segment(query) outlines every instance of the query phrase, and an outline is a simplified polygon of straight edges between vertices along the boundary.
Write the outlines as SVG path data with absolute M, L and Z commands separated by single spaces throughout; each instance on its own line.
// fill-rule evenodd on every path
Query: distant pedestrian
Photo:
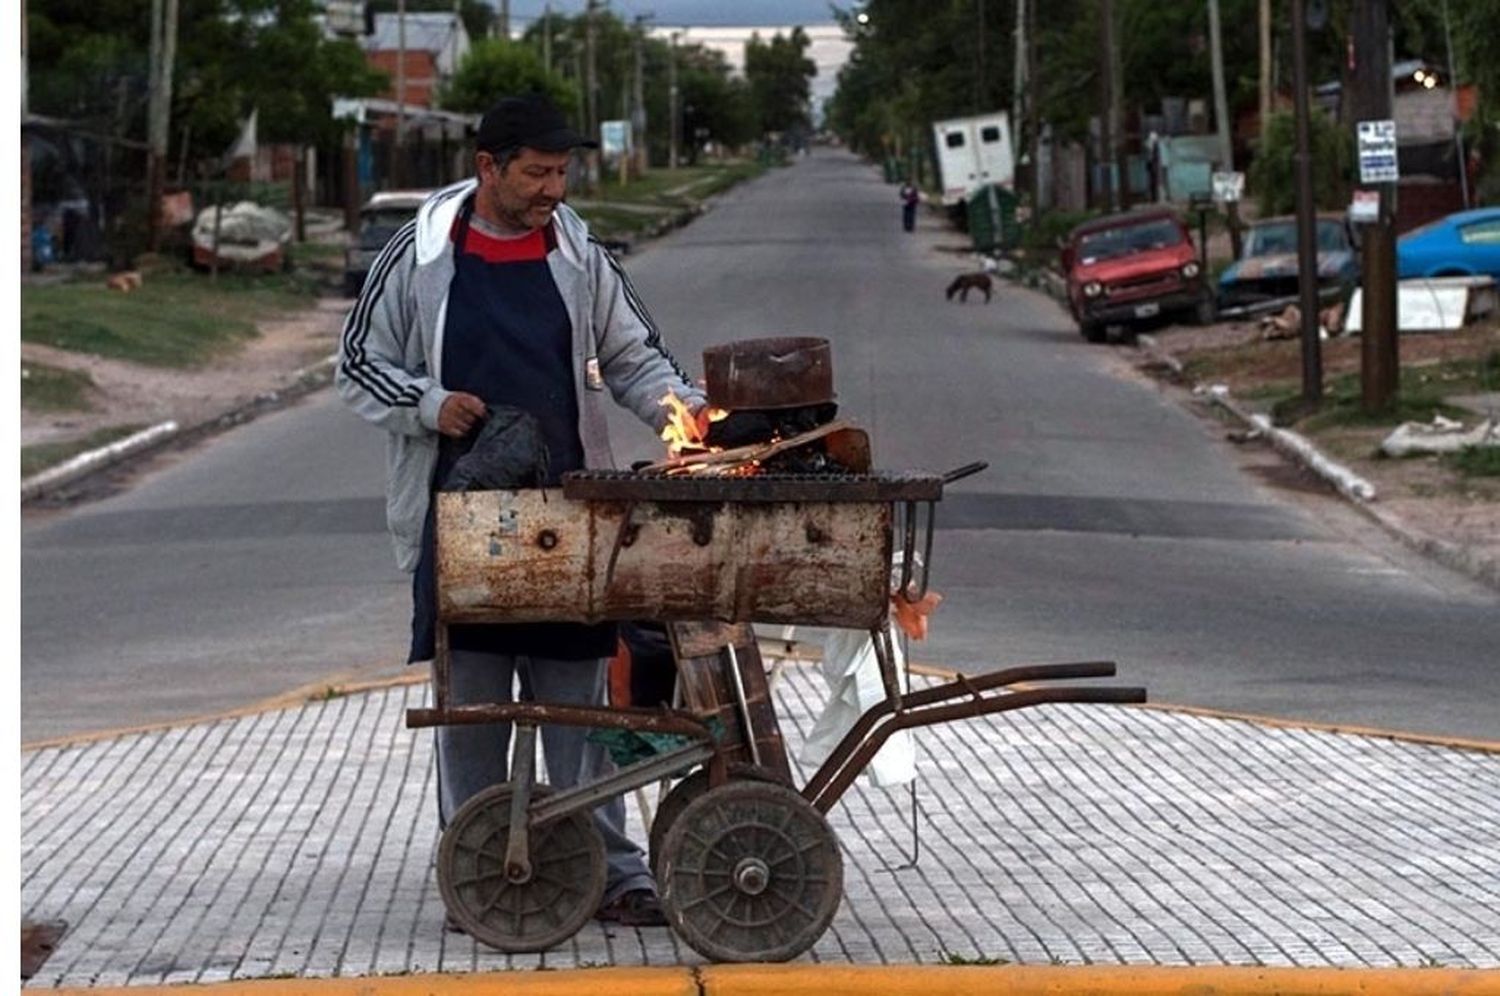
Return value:
M 916 210 L 921 198 L 918 189 L 909 181 L 902 184 L 900 191 L 900 197 L 902 204 L 902 219 L 903 229 L 907 232 L 913 232 L 915 224 Z

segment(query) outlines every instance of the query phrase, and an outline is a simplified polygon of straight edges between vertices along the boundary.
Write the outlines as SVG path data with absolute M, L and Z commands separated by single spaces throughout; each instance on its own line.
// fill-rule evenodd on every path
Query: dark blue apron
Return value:
M 555 243 L 550 226 L 534 243 L 515 243 L 535 250 L 495 261 L 481 254 L 485 235 L 473 232 L 480 249 L 470 247 L 472 201 L 462 208 L 453 236 L 455 272 L 449 290 L 441 369 L 443 388 L 474 394 L 491 406 L 511 405 L 537 417 L 549 455 L 549 486 L 557 486 L 563 473 L 584 467 L 584 451 L 579 437 L 571 322 L 545 256 Z M 451 649 L 571 660 L 609 657 L 616 649 L 616 627 L 612 624 L 537 623 L 533 624 L 459 625 L 448 628 Z M 434 657 L 436 593 L 433 534 L 434 503 L 430 503 L 423 531 L 421 554 L 413 582 L 413 633 L 410 662 Z M 433 486 L 436 491 L 477 433 L 478 427 L 463 440 L 441 436 Z M 505 246 L 501 240 L 491 240 L 490 246 Z

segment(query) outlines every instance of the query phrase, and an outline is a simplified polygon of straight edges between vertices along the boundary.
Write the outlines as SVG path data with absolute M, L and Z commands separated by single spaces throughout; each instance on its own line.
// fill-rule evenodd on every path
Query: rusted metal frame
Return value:
M 1027 681 L 1104 677 L 1113 677 L 1116 672 L 1116 663 L 1105 661 L 1055 664 L 1023 665 L 975 676 L 960 676 L 951 682 L 907 693 L 904 698 L 905 709 L 914 709 L 947 701 L 963 694 L 977 700 L 987 690 Z M 802 795 L 810 800 L 822 790 L 881 718 L 895 711 L 893 703 L 888 699 L 871 707 L 854 724 L 803 788 Z
M 407 710 L 406 726 L 413 728 L 446 725 L 471 725 L 508 722 L 571 726 L 598 727 L 685 735 L 707 742 L 715 739 L 706 722 L 681 711 L 654 709 L 554 705 L 528 702 L 512 702 L 454 706 L 443 708 L 413 708 Z
M 451 683 L 451 661 L 450 657 L 448 625 L 440 620 L 435 625 L 434 679 L 433 684 L 436 710 L 441 711 L 449 707 Z
M 524 882 L 530 879 L 532 869 L 529 856 L 528 809 L 530 805 L 535 777 L 535 761 L 536 725 L 528 723 L 517 723 L 511 779 L 513 790 L 510 800 L 509 825 L 505 861 L 505 875 L 510 882 Z
M 803 794 L 814 807 L 826 815 L 893 733 L 898 731 L 1050 703 L 1137 703 L 1146 701 L 1145 688 L 1135 687 L 1088 688 L 1055 687 L 1031 689 L 977 697 L 969 701 L 907 710 L 889 717 L 875 728 L 819 793 L 811 795 L 804 789 Z
M 737 707 L 745 734 L 745 739 L 753 763 L 757 768 L 762 765 L 756 730 L 750 714 L 750 710 L 745 691 L 743 675 L 741 671 L 737 652 L 734 645 L 731 641 L 725 645 Z
M 730 501 L 750 503 L 797 502 L 937 501 L 941 498 L 944 479 L 936 475 L 899 473 L 825 474 L 762 473 L 744 477 L 684 476 L 666 477 L 621 471 L 576 471 L 564 476 L 563 493 L 568 499 L 586 501 L 650 501 L 667 503 L 681 501 Z
M 905 594 L 911 583 L 915 567 L 914 560 L 916 549 L 916 502 L 908 501 L 904 506 L 902 519 L 903 535 L 903 550 L 901 579 L 897 591 Z
M 711 772 L 716 761 L 723 766 L 722 752 L 712 743 L 696 743 L 634 763 L 584 785 L 548 796 L 534 803 L 529 810 L 530 826 L 537 827 L 579 811 L 589 809 L 613 797 L 674 775 L 688 768 L 707 761 Z
M 893 710 L 899 711 L 902 706 L 903 691 L 896 665 L 895 651 L 888 619 L 882 621 L 881 625 L 870 630 L 873 647 L 886 694 L 886 700 Z
M 606 588 L 610 585 L 613 579 L 620 552 L 624 547 L 632 545 L 634 541 L 634 532 L 638 531 L 638 527 L 632 521 L 637 505 L 634 500 L 626 502 L 624 513 L 615 538 L 607 564 L 604 582 Z

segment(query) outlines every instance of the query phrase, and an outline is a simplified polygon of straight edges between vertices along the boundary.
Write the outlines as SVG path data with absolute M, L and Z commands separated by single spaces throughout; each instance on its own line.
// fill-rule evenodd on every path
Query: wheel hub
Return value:
M 741 893 L 752 895 L 760 895 L 770 884 L 770 870 L 766 863 L 758 858 L 746 857 L 737 863 L 733 875 L 735 884 Z

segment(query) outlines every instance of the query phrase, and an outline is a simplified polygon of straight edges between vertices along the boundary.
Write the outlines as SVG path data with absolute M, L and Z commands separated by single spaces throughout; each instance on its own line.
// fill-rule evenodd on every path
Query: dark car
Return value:
M 375 193 L 360 211 L 359 230 L 351 236 L 345 255 L 344 290 L 348 296 L 357 296 L 375 259 L 388 241 L 404 224 L 415 216 L 419 207 L 431 192 L 427 190 L 406 190 Z
M 1061 263 L 1066 276 L 1069 306 L 1083 336 L 1090 342 L 1104 342 L 1108 325 L 1122 325 L 1130 337 L 1138 324 L 1174 314 L 1187 314 L 1199 322 L 1212 320 L 1212 300 L 1205 287 L 1195 247 L 1184 224 L 1170 211 L 1154 209 L 1107 216 L 1083 223 L 1072 230 L 1063 245 Z
M 1298 235 L 1296 217 L 1279 217 L 1255 222 L 1246 234 L 1240 258 L 1223 271 L 1219 280 L 1217 306 L 1221 317 L 1244 317 L 1278 311 L 1299 302 Z M 1359 267 L 1351 232 L 1343 217 L 1329 215 L 1315 219 L 1319 305 L 1326 305 L 1345 300 L 1359 281 Z

